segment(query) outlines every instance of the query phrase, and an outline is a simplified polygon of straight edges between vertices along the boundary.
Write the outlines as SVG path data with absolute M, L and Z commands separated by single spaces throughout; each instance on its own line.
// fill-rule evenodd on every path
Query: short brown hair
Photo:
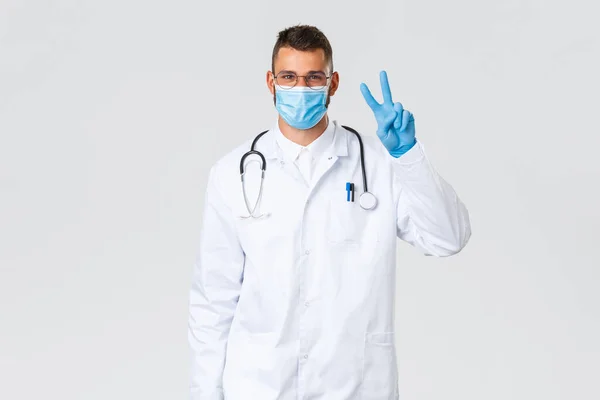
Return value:
M 327 61 L 333 73 L 333 52 L 329 41 L 322 31 L 313 26 L 307 25 L 297 25 L 285 29 L 279 32 L 277 40 L 273 49 L 272 58 L 272 70 L 274 74 L 274 63 L 279 51 L 281 47 L 289 47 L 300 51 L 304 51 L 320 49 L 324 51 L 326 61 Z

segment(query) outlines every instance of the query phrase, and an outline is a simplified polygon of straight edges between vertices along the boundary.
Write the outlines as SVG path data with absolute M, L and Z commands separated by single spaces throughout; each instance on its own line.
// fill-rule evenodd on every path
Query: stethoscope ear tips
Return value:
M 377 199 L 372 193 L 368 192 L 363 192 L 360 197 L 359 200 L 360 207 L 366 210 L 370 210 L 375 208 L 377 204 Z

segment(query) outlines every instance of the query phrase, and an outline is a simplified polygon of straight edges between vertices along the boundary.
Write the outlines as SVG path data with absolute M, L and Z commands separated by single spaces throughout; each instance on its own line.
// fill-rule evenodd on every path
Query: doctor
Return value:
M 362 209 L 358 199 L 364 190 L 358 137 L 327 116 L 327 107 L 340 82 L 338 73 L 333 70 L 332 50 L 328 39 L 316 27 L 301 25 L 281 30 L 273 50 L 272 71 L 267 72 L 266 83 L 273 96 L 278 117 L 272 128 L 257 141 L 255 149 L 264 155 L 266 167 L 262 192 L 260 155 L 252 155 L 245 160 L 245 201 L 240 180 L 240 159 L 251 147 L 250 139 L 220 159 L 210 170 L 204 206 L 203 225 L 194 271 L 189 310 L 189 341 L 192 353 L 191 400 L 389 400 L 398 399 L 398 377 L 394 325 L 396 238 L 404 240 L 429 256 L 450 256 L 462 250 L 470 236 L 469 214 L 451 186 L 434 170 L 415 131 L 414 116 L 399 103 L 393 101 L 385 71 L 380 76 L 383 104 L 376 101 L 365 84 L 360 89 L 378 124 L 377 136 L 362 136 L 367 186 L 378 202 L 372 209 Z M 355 201 L 347 194 L 347 183 L 354 185 Z

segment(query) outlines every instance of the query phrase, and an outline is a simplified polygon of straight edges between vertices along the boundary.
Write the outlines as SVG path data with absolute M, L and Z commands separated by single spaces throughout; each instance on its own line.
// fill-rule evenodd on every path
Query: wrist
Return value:
M 389 154 L 395 158 L 399 158 L 400 157 L 414 147 L 416 143 L 416 138 L 413 138 L 412 142 L 411 142 L 407 144 L 403 144 L 399 146 L 394 149 L 388 150 Z

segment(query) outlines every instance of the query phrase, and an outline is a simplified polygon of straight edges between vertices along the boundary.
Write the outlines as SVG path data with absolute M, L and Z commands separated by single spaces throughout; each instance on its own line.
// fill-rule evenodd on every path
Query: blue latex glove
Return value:
M 365 100 L 374 113 L 378 126 L 377 135 L 390 154 L 394 157 L 398 158 L 412 148 L 416 144 L 414 119 L 413 114 L 403 108 L 402 104 L 398 102 L 393 103 L 386 71 L 380 71 L 380 79 L 384 103 L 380 104 L 375 100 L 366 84 L 362 82 L 360 88 Z

